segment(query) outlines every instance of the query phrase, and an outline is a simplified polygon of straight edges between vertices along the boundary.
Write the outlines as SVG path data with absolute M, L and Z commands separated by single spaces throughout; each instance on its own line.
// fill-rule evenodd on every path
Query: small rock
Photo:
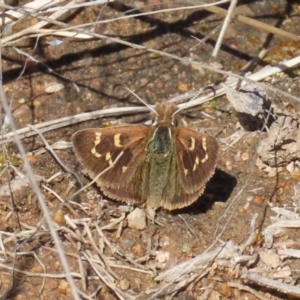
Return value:
M 266 170 L 266 172 L 268 172 L 267 176 L 270 178 L 274 177 L 278 175 L 278 173 L 282 171 L 282 167 L 275 168 L 269 167 L 267 167 Z
M 232 294 L 231 290 L 227 283 L 223 283 L 220 285 L 219 292 L 219 293 L 225 297 L 230 298 Z
M 45 92 L 49 94 L 50 94 L 60 91 L 60 90 L 64 89 L 64 85 L 60 83 L 56 82 L 50 82 L 52 83 L 48 83 L 45 88 Z
M 178 90 L 183 93 L 183 92 L 187 92 L 189 89 L 189 88 L 188 84 L 185 83 L 181 81 L 178 83 Z
M 245 152 L 241 154 L 241 158 L 244 162 L 245 161 L 249 159 L 249 154 L 246 152 Z
M 32 115 L 33 113 L 29 106 L 25 105 L 22 105 L 13 112 L 13 116 L 15 120 L 17 128 L 21 128 L 25 126 L 27 126 L 27 124 L 32 124 L 33 120 Z M 10 121 L 9 124 L 10 126 Z
M 119 286 L 121 290 L 125 291 L 129 289 L 130 285 L 129 281 L 128 280 L 124 278 L 125 279 L 121 279 L 119 283 Z
M 266 166 L 263 162 L 259 157 L 257 157 L 256 162 L 256 166 L 260 169 L 262 169 L 266 167 Z
M 54 221 L 61 225 L 65 223 L 65 218 L 64 220 L 65 212 L 61 209 L 60 209 L 56 211 L 53 216 Z
M 253 198 L 253 202 L 257 204 L 262 204 L 264 200 L 264 197 L 260 196 L 256 196 Z
M 225 166 L 226 164 L 226 169 L 230 171 L 231 169 L 232 171 L 232 161 L 226 161 Z
M 128 227 L 133 229 L 144 230 L 146 227 L 146 214 L 144 210 L 137 208 L 129 214 L 127 218 L 128 222 Z
M 267 251 L 260 251 L 259 254 L 261 261 L 268 266 L 273 267 L 271 268 L 276 268 L 280 265 L 281 261 L 280 260 L 279 255 L 271 251 L 265 252 Z
M 295 165 L 293 161 L 287 165 L 286 168 L 289 173 L 294 173 L 295 167 Z
M 59 282 L 58 291 L 59 289 L 60 294 L 65 295 L 66 295 L 67 290 L 68 286 L 69 286 L 67 281 L 63 280 Z
M 169 259 L 169 252 L 159 251 L 158 251 L 155 258 L 156 261 L 162 263 L 167 262 L 165 261 Z
M 277 279 L 281 278 L 285 278 L 291 275 L 291 271 L 289 266 L 284 266 L 284 267 L 273 274 L 273 278 Z
M 134 254 L 135 255 L 140 257 L 144 254 L 143 251 L 141 244 L 137 244 L 132 247 L 132 251 Z

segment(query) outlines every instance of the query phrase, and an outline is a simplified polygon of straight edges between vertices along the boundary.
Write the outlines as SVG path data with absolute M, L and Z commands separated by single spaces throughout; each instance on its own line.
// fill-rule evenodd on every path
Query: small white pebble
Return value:
M 144 230 L 146 227 L 146 214 L 144 210 L 142 209 L 137 208 L 129 214 L 127 218 L 128 222 L 128 227 L 133 229 Z
M 51 94 L 59 91 L 63 89 L 64 89 L 64 85 L 60 83 L 56 82 L 54 82 L 46 84 L 45 88 L 45 92 L 49 94 Z
M 159 251 L 158 251 L 156 255 L 155 260 L 160 263 L 162 263 L 166 262 L 167 259 L 168 261 L 169 257 L 169 252 Z
M 291 275 L 291 271 L 289 266 L 285 266 L 283 267 L 273 274 L 273 278 L 277 279 L 281 278 L 285 278 Z
M 226 169 L 230 171 L 231 169 L 232 171 L 232 162 L 230 161 L 226 161 L 225 166 L 226 164 Z
M 241 158 L 244 162 L 245 161 L 249 159 L 249 154 L 246 152 L 245 152 L 241 154 Z
M 126 279 L 121 279 L 119 283 L 119 286 L 121 290 L 125 291 L 129 289 L 130 288 L 130 284 L 128 280 Z
M 295 166 L 295 165 L 293 161 L 287 165 L 286 168 L 288 172 L 292 174 L 293 172 L 294 174 Z

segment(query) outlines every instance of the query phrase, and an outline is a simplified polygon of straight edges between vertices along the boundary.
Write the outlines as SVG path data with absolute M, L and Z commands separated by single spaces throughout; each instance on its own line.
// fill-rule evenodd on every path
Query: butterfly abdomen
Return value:
M 147 149 L 147 165 L 148 174 L 146 175 L 149 180 L 147 182 L 148 186 L 145 189 L 144 197 L 147 202 L 147 205 L 151 207 L 160 207 L 162 202 L 163 204 L 173 197 L 176 190 L 175 186 L 177 181 L 176 178 L 177 174 L 176 169 L 176 163 L 174 159 L 176 156 L 174 152 L 175 150 L 175 146 L 171 136 L 172 132 L 170 126 L 161 126 L 155 130 L 152 138 L 148 144 Z

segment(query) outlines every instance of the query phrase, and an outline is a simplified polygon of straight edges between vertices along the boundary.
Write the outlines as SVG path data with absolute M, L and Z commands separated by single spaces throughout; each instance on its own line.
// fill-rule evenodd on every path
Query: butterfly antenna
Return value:
M 182 110 L 185 109 L 189 102 L 190 102 L 196 99 L 199 95 L 203 93 L 203 91 L 208 90 L 206 89 L 211 89 L 214 93 L 215 95 L 215 90 L 213 86 L 207 86 L 201 89 L 188 101 L 181 107 L 178 108 L 173 114 L 173 116 Z
M 150 105 L 143 100 L 142 98 L 137 95 L 134 91 L 124 84 L 125 89 L 135 96 L 135 97 L 140 101 L 146 106 L 153 112 L 156 114 L 154 115 L 158 115 L 157 111 Z

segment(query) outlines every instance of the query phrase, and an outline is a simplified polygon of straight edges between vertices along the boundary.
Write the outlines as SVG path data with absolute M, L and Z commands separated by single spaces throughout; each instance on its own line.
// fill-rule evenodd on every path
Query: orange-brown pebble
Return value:
M 36 158 L 35 157 L 32 153 L 28 153 L 27 156 L 28 159 L 30 163 L 35 163 L 36 162 Z
M 223 283 L 220 285 L 219 292 L 219 293 L 225 297 L 230 298 L 232 294 L 231 290 L 227 283 Z
M 59 224 L 63 224 L 65 223 L 65 219 L 64 218 L 65 212 L 61 209 L 59 209 L 59 210 L 55 212 L 53 217 L 54 221 L 58 223 Z
M 132 251 L 135 255 L 140 256 L 142 256 L 143 253 L 141 244 L 137 244 L 132 247 Z
M 256 196 L 253 198 L 253 202 L 257 204 L 262 204 L 264 200 L 264 197 L 260 196 Z
M 189 88 L 188 84 L 185 83 L 180 81 L 178 84 L 178 88 L 179 92 L 186 92 L 190 89 Z
M 216 110 L 214 107 L 207 107 L 203 110 L 207 113 L 210 114 L 214 114 Z
M 65 295 L 66 295 L 66 293 L 68 286 L 69 286 L 67 281 L 63 280 L 62 279 L 59 283 L 58 289 L 60 293 L 60 294 Z

